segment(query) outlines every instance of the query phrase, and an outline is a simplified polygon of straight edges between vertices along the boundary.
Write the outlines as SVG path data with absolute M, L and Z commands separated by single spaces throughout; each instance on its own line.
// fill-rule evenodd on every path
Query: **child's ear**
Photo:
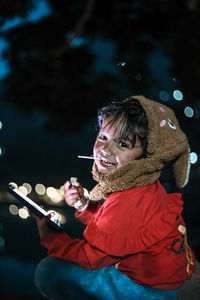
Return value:
M 177 186 L 182 188 L 188 183 L 190 171 L 191 164 L 190 157 L 190 149 L 188 148 L 177 158 L 173 164 L 173 169 L 174 175 L 176 182 Z

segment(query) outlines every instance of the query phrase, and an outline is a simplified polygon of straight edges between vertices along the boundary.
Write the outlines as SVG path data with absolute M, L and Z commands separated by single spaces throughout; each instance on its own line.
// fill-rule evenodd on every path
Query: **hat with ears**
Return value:
M 156 160 L 162 164 L 172 161 L 173 167 L 173 171 L 177 186 L 183 188 L 188 182 L 190 170 L 190 151 L 187 138 L 186 136 L 180 128 L 178 121 L 172 109 L 158 102 L 147 99 L 142 96 L 135 96 L 130 98 L 132 98 L 137 100 L 142 106 L 146 113 L 148 121 L 148 139 L 147 158 L 148 160 L 152 158 L 152 162 Z
M 162 170 L 168 162 L 172 162 L 173 166 L 173 171 L 177 187 L 184 187 L 188 181 L 190 169 L 190 151 L 187 138 L 180 128 L 176 117 L 172 109 L 158 102 L 146 98 L 142 96 L 134 96 L 124 100 L 124 102 L 138 101 L 145 111 L 148 122 L 148 136 L 147 153 L 146 157 L 134 160 L 107 174 L 99 172 L 95 162 L 94 162 L 92 171 L 93 177 L 98 183 L 90 193 L 90 199 L 97 201 L 108 196 L 111 192 L 122 191 L 132 188 L 151 184 L 159 179 Z

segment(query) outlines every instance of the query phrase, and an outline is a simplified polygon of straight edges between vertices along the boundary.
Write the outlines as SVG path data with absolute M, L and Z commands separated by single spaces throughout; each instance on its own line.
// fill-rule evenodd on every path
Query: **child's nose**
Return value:
M 106 155 L 112 155 L 113 151 L 112 149 L 112 145 L 111 142 L 107 142 L 106 145 L 105 143 L 102 149 L 102 152 Z

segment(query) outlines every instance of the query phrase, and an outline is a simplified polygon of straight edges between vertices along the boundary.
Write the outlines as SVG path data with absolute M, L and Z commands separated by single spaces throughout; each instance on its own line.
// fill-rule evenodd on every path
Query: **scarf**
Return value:
M 92 168 L 92 173 L 94 180 L 99 183 L 91 190 L 90 195 L 90 199 L 96 201 L 102 200 L 107 198 L 111 193 L 120 191 L 124 191 L 132 188 L 151 184 L 157 180 L 160 176 L 161 170 L 163 168 L 164 164 L 157 162 L 156 166 L 152 163 L 151 159 L 142 159 L 138 160 L 135 160 L 131 162 L 126 164 L 119 168 L 107 174 L 99 172 L 97 168 L 95 161 Z

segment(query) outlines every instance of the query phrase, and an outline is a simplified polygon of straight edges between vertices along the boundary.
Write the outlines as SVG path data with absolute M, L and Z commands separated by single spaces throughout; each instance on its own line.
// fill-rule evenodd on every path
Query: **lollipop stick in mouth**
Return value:
M 78 155 L 78 158 L 89 159 L 96 159 L 94 158 L 96 157 L 90 156 L 86 156 Z M 95 158 L 97 159 L 99 159 L 99 158 Z

